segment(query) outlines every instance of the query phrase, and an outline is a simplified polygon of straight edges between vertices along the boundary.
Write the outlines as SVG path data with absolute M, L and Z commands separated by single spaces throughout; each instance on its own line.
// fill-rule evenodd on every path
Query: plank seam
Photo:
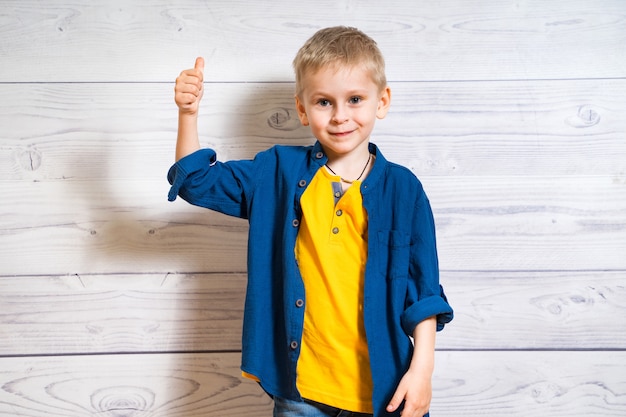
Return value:
M 39 354 L 16 354 L 0 355 L 0 359 L 36 358 L 57 357 L 74 357 L 97 356 L 147 355 L 193 355 L 216 354 L 241 354 L 241 350 L 233 349 L 235 350 L 216 350 L 162 351 L 140 351 L 96 352 L 51 353 Z M 601 352 L 607 353 L 610 352 L 626 352 L 626 347 L 624 348 L 540 348 L 527 349 L 523 348 L 515 349 L 511 348 L 495 349 L 488 349 L 470 348 L 466 349 L 454 348 L 448 348 L 436 349 L 437 352 L 445 353 L 446 352 L 474 352 L 478 353 L 499 352 L 509 352 L 513 353 L 528 352 Z
M 547 82 L 594 81 L 617 81 L 626 80 L 626 77 L 587 77 L 585 78 L 538 78 L 516 79 L 474 79 L 440 80 L 435 79 L 425 80 L 388 80 L 389 84 L 397 83 L 418 84 L 435 83 L 439 84 L 452 83 L 479 83 L 508 82 L 512 83 L 535 82 Z M 122 84 L 164 84 L 171 85 L 175 81 L 123 81 L 68 81 L 58 80 L 56 81 L 0 81 L 0 85 L 43 85 L 47 84 L 51 85 L 60 84 L 78 85 L 87 84 Z M 273 81 L 267 81 L 261 80 L 251 81 L 205 80 L 204 84 L 240 84 L 244 85 L 257 84 L 294 84 L 294 81 L 283 80 Z

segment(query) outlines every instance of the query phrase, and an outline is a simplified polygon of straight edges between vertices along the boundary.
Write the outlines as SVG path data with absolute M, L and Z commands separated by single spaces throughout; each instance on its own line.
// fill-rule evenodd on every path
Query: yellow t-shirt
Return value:
M 302 196 L 301 203 L 303 214 L 295 249 L 295 254 L 304 283 L 306 296 L 304 327 L 300 355 L 297 366 L 297 387 L 304 398 L 354 412 L 372 413 L 372 383 L 367 344 L 363 320 L 363 295 L 365 266 L 367 257 L 367 214 L 363 207 L 359 181 L 355 181 L 343 194 L 339 177 L 332 175 L 323 167 L 316 174 Z

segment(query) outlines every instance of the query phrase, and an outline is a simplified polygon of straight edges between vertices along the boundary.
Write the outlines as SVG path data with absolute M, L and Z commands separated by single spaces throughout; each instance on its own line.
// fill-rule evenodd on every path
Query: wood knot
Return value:
M 595 110 L 592 106 L 588 105 L 581 105 L 578 109 L 578 111 L 576 115 L 568 117 L 565 122 L 571 126 L 577 128 L 584 128 L 593 126 L 598 124 L 601 118 L 599 112 Z
M 42 161 L 42 155 L 37 149 L 33 148 L 19 150 L 17 154 L 17 159 L 19 164 L 21 168 L 27 171 L 35 171 L 40 168 Z
M 535 384 L 530 389 L 531 396 L 537 403 L 544 404 L 548 404 L 552 402 L 556 397 L 561 397 L 567 393 L 566 389 L 554 383 L 546 382 L 540 382 Z
M 271 128 L 283 131 L 290 131 L 298 129 L 300 126 L 299 119 L 293 114 L 293 110 L 288 109 L 283 107 L 279 107 L 271 110 L 267 122 Z
M 148 389 L 142 387 L 130 386 L 116 386 L 102 388 L 95 392 L 91 398 L 94 409 L 100 412 L 103 412 L 113 417 L 131 417 L 137 415 L 142 415 L 153 407 L 155 398 L 155 393 Z

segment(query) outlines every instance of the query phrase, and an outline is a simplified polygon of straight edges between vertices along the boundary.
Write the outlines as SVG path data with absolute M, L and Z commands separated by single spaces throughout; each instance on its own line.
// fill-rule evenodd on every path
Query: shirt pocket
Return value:
M 409 267 L 410 245 L 410 236 L 408 233 L 396 230 L 378 231 L 378 242 L 381 249 L 377 255 L 380 261 L 379 264 L 380 271 L 386 278 L 391 280 L 400 279 L 405 279 L 408 277 Z

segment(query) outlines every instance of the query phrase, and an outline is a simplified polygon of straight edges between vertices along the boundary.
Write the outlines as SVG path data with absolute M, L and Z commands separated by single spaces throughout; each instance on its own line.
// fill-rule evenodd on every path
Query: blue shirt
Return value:
M 170 201 L 179 196 L 190 203 L 249 221 L 248 252 L 248 279 L 242 337 L 242 370 L 259 378 L 263 388 L 268 394 L 294 400 L 301 398 L 296 386 L 296 366 L 299 354 L 306 301 L 303 282 L 295 259 L 294 249 L 301 217 L 300 198 L 314 175 L 328 160 L 319 142 L 311 146 L 275 146 L 256 155 L 253 160 L 219 162 L 213 149 L 202 149 L 179 160 L 168 172 L 168 180 L 172 185 L 168 197 Z M 437 331 L 453 318 L 453 312 L 440 285 L 433 215 L 422 185 L 410 170 L 386 160 L 374 144 L 370 144 L 370 152 L 377 157 L 371 171 L 361 185 L 364 206 L 368 216 L 368 258 L 366 263 L 363 314 L 374 386 L 373 401 L 375 416 L 391 415 L 384 409 L 411 362 L 413 346 L 409 337 L 418 323 L 432 316 L 437 316 Z

